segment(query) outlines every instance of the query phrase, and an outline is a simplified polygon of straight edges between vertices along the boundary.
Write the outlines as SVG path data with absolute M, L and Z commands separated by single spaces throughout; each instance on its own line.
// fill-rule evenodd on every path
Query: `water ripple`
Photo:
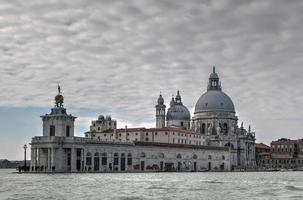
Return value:
M 80 199 L 105 200 L 163 200 L 182 200 L 186 199 L 195 200 L 214 200 L 229 199 L 238 200 L 247 199 L 260 200 L 267 199 L 280 200 L 284 199 L 302 200 L 303 190 L 303 174 L 300 172 L 290 172 L 278 173 L 270 172 L 266 173 L 262 172 L 252 173 L 159 173 L 103 174 L 12 174 L 10 170 L 0 170 L 0 200 L 4 200 L 13 199 L 17 200 L 24 199 L 31 199 L 36 200 L 45 199 L 76 200 Z

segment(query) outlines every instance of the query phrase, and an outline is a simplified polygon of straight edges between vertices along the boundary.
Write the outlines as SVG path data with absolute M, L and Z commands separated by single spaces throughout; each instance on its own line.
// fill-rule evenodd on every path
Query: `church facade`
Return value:
M 245 131 L 243 124 L 238 128 L 238 120 L 232 100 L 222 90 L 218 75 L 214 69 L 210 76 L 207 91 L 201 96 L 196 104 L 193 118 L 182 100 L 179 90 L 176 97 L 171 99 L 170 106 L 167 110 L 161 93 L 155 106 L 156 114 L 156 128 L 117 128 L 117 121 L 108 116 L 100 115 L 97 120 L 93 120 L 87 132 L 81 137 L 74 137 L 74 122 L 77 118 L 68 114 L 63 105 L 64 99 L 59 87 L 59 93 L 55 98 L 55 106 L 49 114 L 41 116 L 43 123 L 43 131 L 42 136 L 33 137 L 31 144 L 31 171 L 36 172 L 108 172 L 123 171 L 127 172 L 148 171 L 154 172 L 163 171 L 230 171 L 234 169 L 249 169 L 255 167 L 255 134 L 249 129 Z

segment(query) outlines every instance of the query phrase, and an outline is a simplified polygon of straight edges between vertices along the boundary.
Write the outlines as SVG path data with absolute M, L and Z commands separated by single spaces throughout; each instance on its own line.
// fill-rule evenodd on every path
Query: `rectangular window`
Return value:
M 70 135 L 70 126 L 66 126 L 66 137 L 69 137 Z
M 50 136 L 55 136 L 55 126 L 54 125 L 50 125 Z

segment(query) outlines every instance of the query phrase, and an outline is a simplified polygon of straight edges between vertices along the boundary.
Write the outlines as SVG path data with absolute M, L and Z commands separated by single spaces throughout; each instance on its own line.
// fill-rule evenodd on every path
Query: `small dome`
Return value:
M 167 114 L 167 120 L 190 120 L 190 113 L 188 109 L 183 105 L 179 105 L 178 104 L 174 105 L 168 109 Z
M 104 120 L 104 116 L 103 115 L 99 115 L 98 120 Z
M 212 79 L 219 79 L 219 77 L 217 73 L 216 72 L 212 72 L 214 73 L 211 73 L 209 78 Z
M 207 111 L 212 112 L 231 112 L 235 113 L 235 110 L 234 105 L 230 97 L 223 92 L 219 90 L 209 90 L 201 96 L 196 104 L 195 109 L 195 113 L 203 112 Z
M 217 73 L 216 74 L 215 66 L 213 66 L 213 71 L 210 75 L 209 79 L 219 79 L 219 77 Z

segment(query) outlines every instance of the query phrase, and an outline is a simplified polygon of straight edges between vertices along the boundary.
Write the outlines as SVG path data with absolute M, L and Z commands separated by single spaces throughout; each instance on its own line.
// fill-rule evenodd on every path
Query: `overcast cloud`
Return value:
M 77 123 L 79 127 L 77 135 L 83 135 L 82 130 L 89 126 L 89 122 L 99 114 L 111 114 L 113 118 L 118 119 L 119 126 L 154 126 L 154 105 L 161 90 L 167 106 L 172 95 L 179 89 L 185 105 L 192 111 L 197 100 L 206 89 L 208 78 L 214 64 L 222 81 L 223 90 L 233 99 L 240 122 L 244 121 L 246 128 L 250 123 L 256 132 L 257 140 L 268 143 L 281 137 L 302 138 L 301 126 L 303 110 L 302 69 L 303 59 L 302 53 L 303 47 L 303 1 L 256 0 L 252 1 L 232 0 L 217 1 L 205 0 L 151 0 L 147 1 L 85 0 L 0 0 L 0 107 L 5 108 L 0 110 L 1 119 L 5 117 L 8 110 L 15 108 L 47 108 L 53 106 L 53 98 L 57 92 L 57 84 L 60 83 L 65 97 L 65 104 L 69 112 L 78 116 Z M 30 137 L 42 133 L 28 133 L 25 128 L 24 133 L 18 132 L 21 139 L 23 134 L 27 135 L 26 139 L 30 142 Z M 0 145 L 0 158 L 5 156 L 8 149 Z M 8 129 L 0 128 L 0 136 L 4 137 Z M 15 138 L 4 142 L 13 144 Z M 41 122 L 32 125 L 41 127 Z M 9 120 L 14 120 L 14 116 L 10 116 Z

